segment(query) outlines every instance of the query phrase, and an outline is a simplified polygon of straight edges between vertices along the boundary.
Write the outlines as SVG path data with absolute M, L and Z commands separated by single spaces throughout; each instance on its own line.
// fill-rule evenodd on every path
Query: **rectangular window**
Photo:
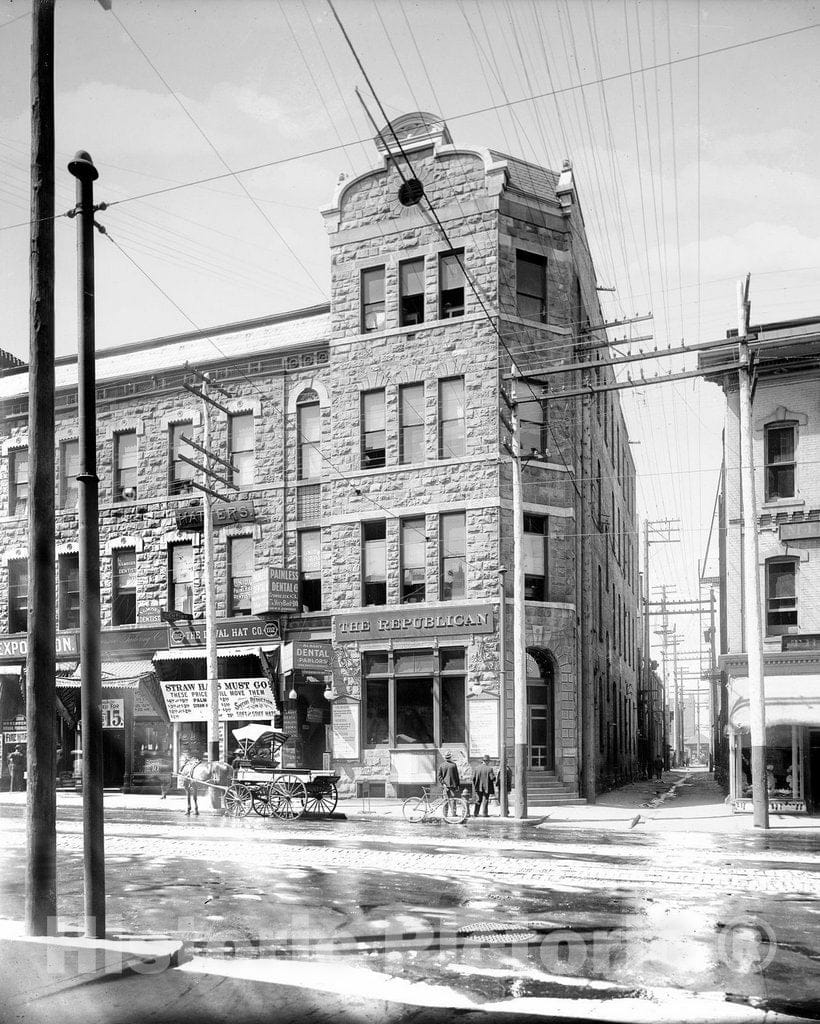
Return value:
M 765 500 L 769 501 L 778 499 L 794 497 L 795 493 L 795 427 L 791 424 L 768 425 L 765 430 Z
M 399 387 L 399 463 L 404 464 L 419 463 L 424 461 L 425 456 L 424 431 L 424 384 L 407 384 Z
M 363 559 L 363 605 L 383 605 L 387 603 L 386 529 L 386 521 L 380 520 L 362 523 Z
M 399 263 L 399 290 L 400 312 L 400 326 L 422 324 L 424 320 L 425 280 L 425 263 L 424 258 L 420 258 Z
M 545 455 L 547 449 L 545 403 L 537 398 L 531 397 L 529 385 L 524 382 L 521 386 L 527 399 L 518 402 L 517 409 L 521 453 L 525 456 L 535 453 L 541 457 Z
M 463 267 L 464 250 L 459 250 L 448 253 L 441 254 L 439 258 L 439 317 L 443 319 L 463 316 L 465 304 L 465 277 Z
M 361 328 L 363 333 L 378 331 L 385 328 L 385 268 L 381 266 L 361 271 Z
M 116 626 L 136 623 L 137 619 L 136 560 L 136 551 L 132 549 L 115 549 L 112 554 L 112 624 Z
M 361 399 L 361 464 L 363 469 L 381 468 L 385 466 L 386 431 L 385 410 L 385 394 L 384 389 L 362 392 Z
M 59 628 L 63 630 L 78 629 L 80 625 L 79 554 L 61 555 L 58 562 L 59 572 Z
M 8 561 L 8 633 L 18 633 L 27 631 L 27 612 L 28 592 L 27 559 L 14 559 Z
M 322 594 L 321 571 L 322 566 L 321 549 L 321 530 L 306 530 L 299 533 L 298 544 L 300 599 L 303 612 L 319 611 L 322 607 Z
M 128 431 L 114 435 L 114 467 L 113 502 L 132 501 L 137 500 L 137 436 L 136 431 Z
M 547 323 L 547 262 L 545 257 L 535 254 L 518 250 L 516 254 L 516 294 L 518 315 L 523 318 L 543 323 Z
M 229 587 L 229 602 L 228 615 L 233 616 L 251 615 L 251 594 L 254 565 L 254 543 L 252 537 L 234 537 L 229 539 L 228 560 Z
M 28 471 L 28 449 L 19 449 L 9 453 L 9 515 L 22 516 L 27 513 L 29 488 Z
M 181 440 L 183 435 L 190 436 L 193 427 L 189 422 L 170 425 L 168 434 L 169 448 L 168 460 L 169 470 L 169 481 L 168 492 L 172 495 L 192 493 L 191 481 L 194 475 L 194 468 L 189 464 L 179 459 L 180 452 L 190 459 L 193 453 L 192 447 Z
M 229 459 L 235 470 L 232 475 L 232 483 L 240 489 L 253 487 L 255 480 L 255 453 L 254 418 L 252 412 L 230 415 L 228 440 L 229 450 Z
M 387 654 L 373 656 L 366 654 L 364 671 L 365 677 L 364 693 L 365 713 L 365 744 L 369 746 L 389 743 L 389 713 L 387 667 Z M 384 672 L 385 678 L 373 678 L 374 672 Z
M 438 449 L 438 458 L 459 458 L 465 455 L 465 410 L 464 377 L 457 377 L 439 381 L 438 393 L 439 438 Z
M 399 674 L 399 657 L 397 654 L 395 687 L 396 699 L 396 745 L 415 744 L 434 744 L 434 705 L 433 701 L 434 683 L 432 676 L 403 678 Z
M 440 515 L 440 600 L 456 600 L 464 597 L 466 588 L 466 513 L 449 513 Z
M 785 561 L 770 561 L 766 563 L 767 577 L 766 583 L 767 595 L 766 634 L 773 636 L 782 635 L 797 627 L 796 561 L 792 560 Z
M 321 414 L 319 402 L 297 405 L 298 457 L 297 471 L 299 479 L 309 479 L 321 476 L 321 456 L 320 452 L 321 430 Z
M 403 520 L 401 524 L 401 592 L 400 599 L 402 603 L 419 603 L 426 601 L 426 551 L 425 518 Z
M 188 615 L 192 615 L 194 610 L 194 552 L 192 543 L 180 543 L 169 546 L 169 570 L 168 593 L 169 609 Z
M 76 508 L 78 500 L 78 484 L 77 477 L 79 473 L 79 441 L 75 439 L 60 443 L 60 451 L 59 504 L 62 509 L 71 509 Z
M 547 517 L 524 514 L 524 562 L 525 584 L 525 600 L 547 601 Z
M 440 653 L 440 717 L 441 743 L 464 743 L 466 739 L 466 661 L 464 648 L 442 649 Z

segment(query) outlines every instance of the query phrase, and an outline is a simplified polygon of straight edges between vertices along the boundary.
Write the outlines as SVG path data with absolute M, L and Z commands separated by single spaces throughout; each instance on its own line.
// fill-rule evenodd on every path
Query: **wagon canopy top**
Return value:
M 280 746 L 287 740 L 288 736 L 283 733 L 275 731 L 268 726 L 257 724 L 250 724 L 231 731 L 238 742 L 255 743 L 260 741 L 267 742 L 273 742 L 276 746 Z

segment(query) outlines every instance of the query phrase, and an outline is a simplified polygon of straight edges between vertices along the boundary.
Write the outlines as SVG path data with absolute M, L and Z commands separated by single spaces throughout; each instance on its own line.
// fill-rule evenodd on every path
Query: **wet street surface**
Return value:
M 514 1000 L 623 1000 L 648 997 L 658 989 L 714 994 L 726 1002 L 820 1019 L 820 863 L 815 832 L 784 831 L 759 834 L 641 831 L 625 823 L 621 830 L 473 821 L 459 827 L 437 822 L 415 825 L 387 818 L 282 823 L 256 818 L 185 817 L 170 800 L 171 809 L 106 814 L 106 852 L 109 932 L 180 936 L 192 958 L 315 965 L 317 973 L 343 966 L 387 976 L 412 985 L 442 987 L 480 1003 Z M 82 913 L 82 829 L 80 808 L 61 808 L 58 825 L 58 893 L 61 930 L 79 927 Z M 24 911 L 24 818 L 6 806 L 0 819 L 2 916 L 20 920 Z

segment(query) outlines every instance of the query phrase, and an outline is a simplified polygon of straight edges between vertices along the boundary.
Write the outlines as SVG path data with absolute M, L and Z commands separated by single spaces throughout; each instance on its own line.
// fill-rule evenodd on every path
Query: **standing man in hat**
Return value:
M 25 757 L 22 746 L 18 744 L 14 749 L 7 757 L 7 762 L 10 774 L 10 792 L 21 791 L 25 789 L 24 781 Z
M 488 806 L 489 798 L 495 794 L 495 775 L 490 763 L 489 755 L 483 755 L 482 763 L 476 770 L 474 774 L 475 801 L 474 808 L 474 817 L 479 816 L 479 811 L 484 816 L 488 816 Z
M 446 813 L 449 813 L 452 807 L 451 799 L 458 796 L 460 785 L 460 778 L 457 766 L 454 761 L 450 751 L 444 752 L 444 763 L 439 767 L 438 774 L 438 780 L 442 787 L 447 798 Z

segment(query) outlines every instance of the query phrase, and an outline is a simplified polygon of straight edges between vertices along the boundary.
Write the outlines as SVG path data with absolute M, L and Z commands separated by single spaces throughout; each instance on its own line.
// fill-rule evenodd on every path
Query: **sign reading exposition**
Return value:
M 498 701 L 494 699 L 479 699 L 473 698 L 468 701 L 469 757 L 476 758 L 486 755 L 494 758 L 499 756 L 499 725 L 498 716 L 499 708 Z
M 266 678 L 246 678 L 242 679 L 219 679 L 218 684 L 219 719 L 273 719 L 278 710 L 270 683 Z M 161 685 L 170 721 L 175 722 L 208 721 L 208 682 L 204 680 L 176 682 L 162 681 Z
M 436 637 L 476 633 L 488 633 L 494 631 L 494 609 L 492 605 L 462 605 L 449 603 L 437 610 L 416 614 L 393 614 L 381 612 L 334 613 L 333 618 L 333 639 L 338 642 L 362 639 L 409 638 Z

